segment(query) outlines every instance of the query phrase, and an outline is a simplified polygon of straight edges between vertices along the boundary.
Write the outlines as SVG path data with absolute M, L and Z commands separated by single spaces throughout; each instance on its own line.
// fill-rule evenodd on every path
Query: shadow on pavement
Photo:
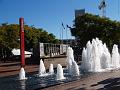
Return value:
M 120 78 L 110 78 L 99 82 L 96 84 L 91 85 L 91 87 L 93 87 L 101 84 L 105 86 L 102 88 L 97 89 L 100 90 L 120 90 Z
M 87 90 L 84 88 L 79 88 L 77 89 L 71 88 L 66 90 Z

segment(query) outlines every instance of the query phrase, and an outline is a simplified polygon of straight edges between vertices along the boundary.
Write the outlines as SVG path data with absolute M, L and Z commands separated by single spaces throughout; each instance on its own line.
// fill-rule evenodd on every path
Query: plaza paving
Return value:
M 21 68 L 20 63 L 21 62 L 9 62 L 5 63 L 0 63 L 0 77 L 5 77 L 6 76 L 19 74 L 20 68 Z M 25 71 L 28 72 L 33 72 L 38 71 L 38 67 L 40 66 L 37 65 L 26 65 L 25 67 Z
M 120 90 L 120 70 L 114 70 L 116 71 L 111 71 L 107 72 L 94 74 L 89 76 L 85 78 L 82 78 L 79 80 L 71 82 L 58 85 L 42 89 L 43 90 Z
M 120 70 L 115 70 L 113 71 L 114 70 L 102 73 L 98 73 L 79 79 L 81 80 L 74 81 L 67 83 L 62 84 L 54 86 L 42 88 L 42 89 L 43 90 L 120 90 Z M 15 75 L 19 73 L 20 67 L 20 63 L 18 62 L 10 63 L 10 62 L 8 63 L 0 63 L 0 76 L 1 78 L 6 76 Z M 39 65 L 26 65 L 25 67 L 25 71 L 28 72 L 33 72 L 38 71 L 38 69 Z M 41 89 L 35 89 L 37 90 L 41 90 Z

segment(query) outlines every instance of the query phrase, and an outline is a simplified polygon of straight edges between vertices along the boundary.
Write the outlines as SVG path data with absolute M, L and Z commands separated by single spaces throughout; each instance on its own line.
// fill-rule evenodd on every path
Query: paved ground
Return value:
M 47 88 L 41 89 L 44 90 L 120 90 L 120 70 L 114 70 L 116 71 L 111 71 L 102 73 L 98 73 L 87 77 L 85 78 L 83 78 L 79 80 L 68 83 L 63 84 L 55 86 L 54 86 Z
M 21 66 L 20 67 L 20 62 L 9 62 L 11 61 L 5 63 L 1 62 L 0 63 L 0 77 L 2 77 L 12 75 L 18 74 L 20 70 Z M 44 62 L 46 69 L 48 69 L 50 64 L 52 63 L 54 66 L 55 67 L 58 65 L 56 64 L 61 64 L 63 66 L 67 65 L 66 64 L 66 57 L 62 57 L 60 58 L 49 58 L 44 60 Z M 34 72 L 39 70 L 39 65 L 35 64 L 29 64 L 25 65 L 25 68 L 24 68 L 27 74 L 28 71 L 29 72 Z
M 93 75 L 91 75 L 85 78 L 83 78 L 79 80 L 67 83 L 54 86 L 41 89 L 44 90 L 120 90 L 120 70 L 116 70 L 107 72 L 102 73 L 98 73 Z M 10 63 L 0 63 L 0 77 L 2 77 L 12 75 L 18 74 L 20 69 L 20 63 L 18 62 L 13 62 L 15 63 L 8 62 Z M 40 66 L 37 65 L 26 65 L 25 67 L 25 71 L 28 72 L 33 72 L 38 71 L 38 67 Z M 39 90 L 38 88 L 37 90 Z
M 2 77 L 12 75 L 18 74 L 21 67 L 20 64 L 20 62 L 8 62 L 6 63 L 0 63 L 0 77 Z M 38 67 L 40 66 L 37 65 L 26 65 L 25 67 L 25 71 L 28 72 L 33 72 L 38 71 Z

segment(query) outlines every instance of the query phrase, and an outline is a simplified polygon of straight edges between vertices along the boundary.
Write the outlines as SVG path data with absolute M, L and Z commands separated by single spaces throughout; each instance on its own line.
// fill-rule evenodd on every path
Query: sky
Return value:
M 101 13 L 99 9 L 98 10 L 98 5 L 99 5 L 101 0 L 0 0 L 0 24 L 2 23 L 15 24 L 19 24 L 19 18 L 22 17 L 24 18 L 25 25 L 26 24 L 30 26 L 34 25 L 34 27 L 39 28 L 41 28 L 45 30 L 50 33 L 53 33 L 58 39 L 61 38 L 60 32 L 63 30 L 63 38 L 66 39 L 66 38 L 69 39 L 75 38 L 73 37 L 72 37 L 69 29 L 67 28 L 63 29 L 62 24 L 63 21 L 64 26 L 68 25 L 72 27 L 74 23 L 75 16 L 75 12 L 73 11 L 81 9 L 85 9 L 85 12 L 97 15 L 100 15 Z M 119 5 L 120 1 L 118 0 L 106 0 L 107 7 L 106 8 L 106 16 L 113 20 L 115 20 L 119 21 L 120 19 L 120 12 Z M 66 34 L 66 29 L 67 31 L 67 37 Z

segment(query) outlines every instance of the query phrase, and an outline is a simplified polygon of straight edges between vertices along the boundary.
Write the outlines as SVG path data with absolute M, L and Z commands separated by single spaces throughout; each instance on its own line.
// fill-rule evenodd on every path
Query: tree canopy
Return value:
M 102 41 L 106 43 L 109 48 L 111 49 L 113 44 L 120 44 L 120 22 L 110 20 L 109 18 L 104 18 L 97 16 L 99 15 L 94 15 L 86 13 L 86 14 L 77 17 L 74 22 L 73 28 L 71 28 L 71 32 L 73 36 L 77 37 L 79 40 L 79 45 L 82 47 L 84 47 L 86 44 L 88 40 L 92 40 L 92 39 L 97 37 L 101 39 Z
M 5 52 L 3 51 L 10 51 L 14 48 L 20 48 L 20 32 L 19 34 L 20 30 L 20 26 L 17 24 L 10 24 L 4 23 L 0 25 L 0 53 L 1 53 L 0 56 L 4 56 L 2 55 L 1 54 Z M 33 48 L 34 44 L 39 42 L 48 43 L 58 43 L 58 41 L 55 36 L 51 33 L 49 33 L 46 31 L 40 28 L 36 28 L 32 26 L 24 25 L 25 35 L 25 49 L 27 50 L 31 50 L 29 49 Z

